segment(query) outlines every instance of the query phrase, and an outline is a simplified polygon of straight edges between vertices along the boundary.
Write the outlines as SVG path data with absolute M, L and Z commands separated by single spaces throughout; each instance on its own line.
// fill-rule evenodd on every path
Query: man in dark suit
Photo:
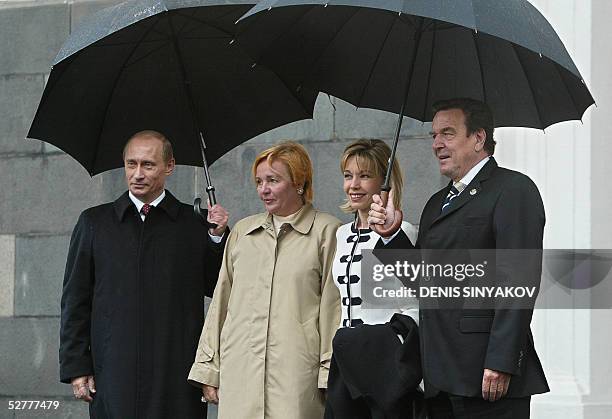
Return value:
M 543 204 L 536 185 L 524 174 L 499 167 L 493 157 L 496 142 L 493 138 L 494 124 L 492 113 L 486 104 L 472 99 L 452 99 L 435 103 L 432 128 L 433 150 L 442 174 L 451 179 L 448 186 L 433 195 L 426 204 L 421 217 L 416 247 L 423 249 L 534 249 L 541 252 L 545 219 Z M 530 326 L 532 310 L 484 309 L 456 309 L 420 310 L 421 357 L 430 419 L 463 418 L 529 418 L 531 395 L 550 391 L 534 346 Z M 373 225 L 391 226 L 401 213 L 393 208 L 392 198 L 384 208 L 379 197 L 375 197 L 368 221 Z M 411 244 L 400 231 L 388 234 L 378 246 L 386 248 L 412 248 Z M 532 267 L 537 278 L 541 270 L 541 258 Z M 497 276 L 506 275 L 512 282 L 512 272 L 498 272 Z
M 76 398 L 90 403 L 90 415 L 94 418 L 206 418 L 206 406 L 200 400 L 199 391 L 188 384 L 187 377 L 197 346 L 204 318 L 204 295 L 212 296 L 221 262 L 228 215 L 218 204 L 209 209 L 208 218 L 218 226 L 209 230 L 194 213 L 192 206 L 179 202 L 165 187 L 166 178 L 172 174 L 175 166 L 171 144 L 161 133 L 153 131 L 143 131 L 134 135 L 126 144 L 123 157 L 128 190 L 114 202 L 87 209 L 81 215 L 72 235 L 66 268 L 61 304 L 60 359 L 60 381 L 71 384 Z

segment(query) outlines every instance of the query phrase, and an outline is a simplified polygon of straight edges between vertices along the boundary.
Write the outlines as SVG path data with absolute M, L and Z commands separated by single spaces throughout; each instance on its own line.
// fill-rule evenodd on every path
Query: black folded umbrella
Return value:
M 91 175 L 122 166 L 122 149 L 127 139 L 138 130 L 153 129 L 162 132 L 172 140 L 177 164 L 204 166 L 210 200 L 214 203 L 214 189 L 210 183 L 206 161 L 211 163 L 239 144 L 261 133 L 293 121 L 311 117 L 317 92 L 292 92 L 276 74 L 261 66 L 253 65 L 253 61 L 234 40 L 235 23 L 253 4 L 220 0 L 131 0 L 100 11 L 72 33 L 57 56 L 28 136 L 56 145 L 80 162 Z

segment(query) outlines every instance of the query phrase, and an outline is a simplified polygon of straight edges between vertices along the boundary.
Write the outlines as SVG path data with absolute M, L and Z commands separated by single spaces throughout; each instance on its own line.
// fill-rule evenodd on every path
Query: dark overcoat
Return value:
M 481 397 L 483 370 L 487 368 L 512 374 L 507 397 L 512 398 L 524 397 L 550 391 L 539 359 L 535 349 L 530 326 L 533 311 L 528 309 L 515 310 L 457 309 L 434 310 L 420 309 L 419 331 L 426 397 L 432 397 L 439 391 L 466 397 Z M 535 184 L 524 174 L 499 167 L 492 156 L 461 194 L 453 200 L 445 212 L 441 213 L 442 204 L 450 189 L 452 182 L 429 199 L 422 213 L 416 247 L 423 249 L 530 249 L 537 252 L 542 250 L 545 213 L 541 197 Z M 401 231 L 387 246 L 377 243 L 378 248 L 413 248 L 411 242 Z M 505 276 L 511 281 L 519 266 L 504 272 L 498 265 L 496 272 L 498 278 Z M 529 268 L 539 281 L 541 271 L 541 258 Z
M 94 375 L 97 390 L 89 412 L 93 418 L 147 419 L 164 418 L 206 418 L 205 406 L 200 400 L 200 391 L 187 383 L 187 376 L 194 358 L 204 318 L 204 295 L 212 296 L 221 262 L 224 243 L 216 244 L 212 242 L 203 223 L 195 216 L 191 206 L 181 203 L 168 192 L 160 204 L 152 208 L 143 223 L 126 191 L 117 201 L 88 209 L 82 213 L 72 235 L 66 268 L 61 305 L 60 359 L 60 380 L 68 384 L 73 377 Z

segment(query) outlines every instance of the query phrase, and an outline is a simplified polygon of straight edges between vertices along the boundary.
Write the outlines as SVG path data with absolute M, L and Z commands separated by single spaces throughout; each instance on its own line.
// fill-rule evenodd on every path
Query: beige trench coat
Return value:
M 324 402 L 320 388 L 326 388 L 332 348 L 331 342 L 340 320 L 339 293 L 331 275 L 333 259 L 336 246 L 335 232 L 340 223 L 335 217 L 315 210 L 308 203 L 293 223 L 283 225 L 277 239 L 270 214 L 264 213 L 245 218 L 237 223 L 228 238 L 219 278 L 203 329 L 194 363 L 189 375 L 189 381 L 195 385 L 207 384 L 219 388 L 219 419 L 308 419 L 323 418 Z

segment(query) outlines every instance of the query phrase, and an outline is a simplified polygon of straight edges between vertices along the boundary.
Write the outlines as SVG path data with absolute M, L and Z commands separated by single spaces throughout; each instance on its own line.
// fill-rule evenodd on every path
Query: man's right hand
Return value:
M 207 222 L 213 223 L 217 225 L 217 227 L 209 229 L 209 234 L 214 235 L 212 236 L 222 237 L 226 229 L 227 224 L 229 219 L 229 214 L 225 208 L 218 204 L 211 206 L 209 202 L 207 202 L 208 213 Z
M 216 405 L 219 403 L 218 392 L 218 388 L 204 384 L 203 387 L 203 397 L 206 402 L 211 403 Z
M 402 217 L 401 212 L 396 210 L 393 203 L 393 190 L 391 190 L 389 194 L 386 206 L 383 206 L 383 200 L 379 195 L 375 194 L 372 196 L 373 201 L 371 205 L 367 220 L 369 225 L 371 226 L 373 230 L 380 234 L 381 232 L 377 227 L 379 226 L 386 230 L 387 230 L 394 224 L 396 217 Z M 392 236 L 398 230 L 393 230 L 387 237 Z
M 84 376 L 71 379 L 71 382 L 73 393 L 76 399 L 82 400 L 89 403 L 93 400 L 92 395 L 96 392 L 95 385 L 94 376 L 90 375 L 88 376 Z

